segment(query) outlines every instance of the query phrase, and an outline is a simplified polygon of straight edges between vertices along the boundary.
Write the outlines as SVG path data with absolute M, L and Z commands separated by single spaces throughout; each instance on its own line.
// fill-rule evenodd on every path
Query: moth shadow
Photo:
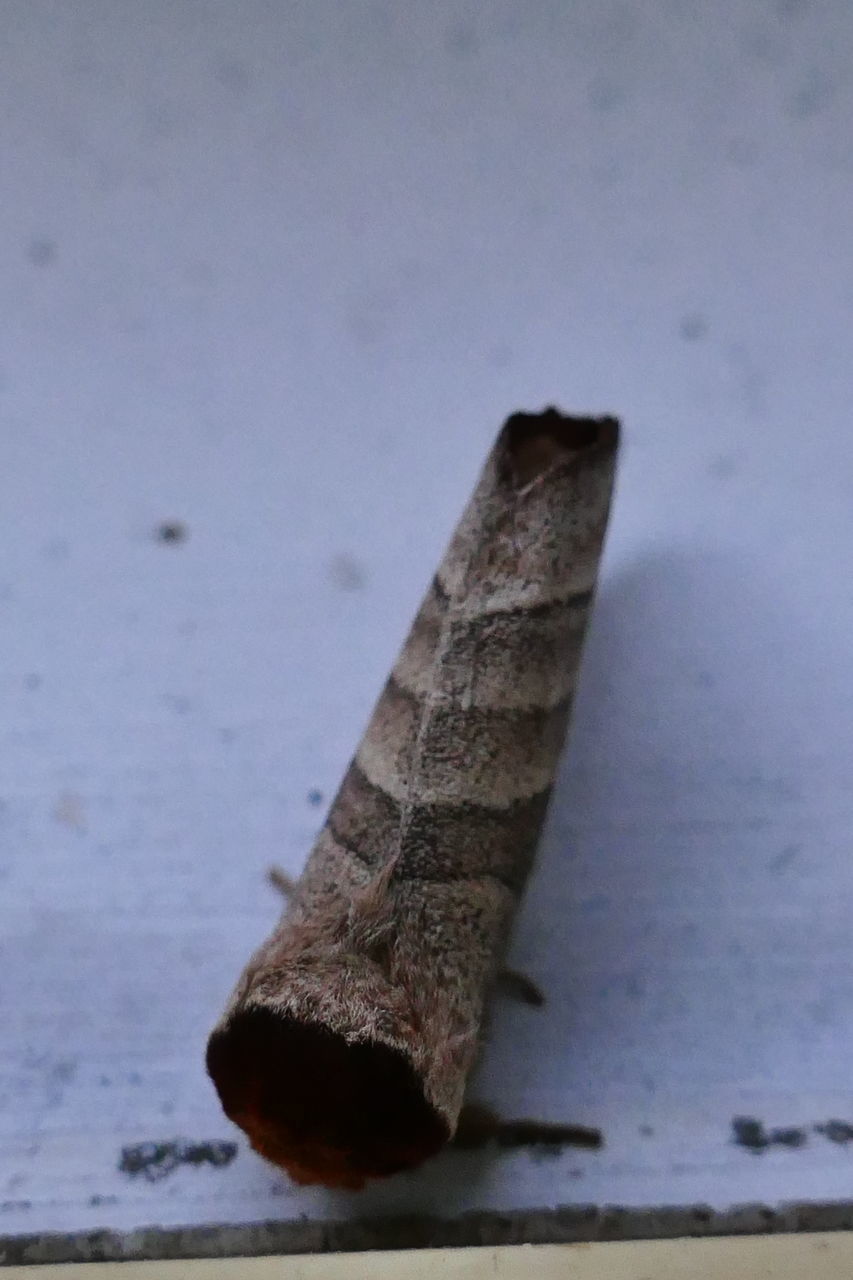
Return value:
M 796 628 L 796 605 L 762 581 L 761 567 L 705 551 L 649 555 L 602 582 L 593 611 L 570 728 L 536 865 L 513 931 L 508 963 L 534 980 L 546 999 L 541 1009 L 496 994 L 482 1058 L 469 1084 L 468 1096 L 504 1119 L 601 1128 L 604 1152 L 574 1149 L 569 1143 L 519 1149 L 488 1142 L 475 1152 L 447 1151 L 418 1172 L 371 1188 L 359 1197 L 360 1212 L 417 1210 L 451 1216 L 482 1205 L 484 1190 L 506 1202 L 516 1183 L 542 1205 L 583 1201 L 584 1178 L 607 1153 L 608 1135 L 626 1123 L 616 1098 L 632 1097 L 634 1135 L 647 1100 L 680 1071 L 691 1071 L 709 978 L 703 967 L 701 928 L 715 893 L 737 898 L 740 878 L 765 848 L 767 816 L 797 802 L 797 783 L 787 775 L 780 745 L 790 740 L 791 707 L 780 695 L 780 683 L 794 689 L 816 662 Z

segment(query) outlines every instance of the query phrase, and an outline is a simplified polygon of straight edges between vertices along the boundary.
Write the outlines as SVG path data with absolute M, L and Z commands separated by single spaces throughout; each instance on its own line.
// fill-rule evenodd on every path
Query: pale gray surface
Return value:
M 853 14 L 846 0 L 463 3 L 420 5 L 134 0 L 5 0 L 0 27 L 2 182 L 0 674 L 0 1234 L 201 1223 L 538 1206 L 843 1199 L 850 1195 L 853 1151 L 810 1130 L 831 1117 L 852 1121 L 853 1016 L 851 806 L 853 435 L 850 430 L 853 166 Z M 234 1137 L 203 1074 L 203 1040 L 240 968 L 279 910 L 263 874 L 273 859 L 296 872 L 329 799 L 495 430 L 509 410 L 548 403 L 624 416 L 627 446 L 569 756 L 539 868 L 517 930 L 513 958 L 546 988 L 545 1011 L 502 1005 L 475 1092 L 506 1114 L 601 1125 L 608 1143 L 602 1154 L 445 1156 L 421 1172 L 354 1197 L 296 1190 L 244 1148 L 228 1169 L 182 1167 L 157 1184 L 116 1170 L 125 1143 Z M 736 1114 L 808 1129 L 807 1146 L 752 1155 L 729 1141 Z M 187 542 L 158 542 L 160 521 L 185 521 Z

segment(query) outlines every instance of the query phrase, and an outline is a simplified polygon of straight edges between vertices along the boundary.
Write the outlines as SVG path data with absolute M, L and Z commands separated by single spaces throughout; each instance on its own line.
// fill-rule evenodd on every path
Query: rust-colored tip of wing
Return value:
M 551 468 L 579 454 L 601 449 L 611 451 L 616 449 L 619 439 L 619 424 L 616 418 L 608 416 L 598 418 L 566 415 L 551 405 L 540 413 L 517 412 L 507 419 L 502 432 L 502 440 L 505 462 L 514 483 L 520 486 L 526 485 Z
M 383 1177 L 417 1166 L 440 1149 L 450 1136 L 447 1124 L 427 1101 L 412 1065 L 401 1053 L 374 1041 L 349 1042 L 327 1028 L 256 1007 L 242 1010 L 210 1036 L 206 1063 L 227 1116 L 247 1133 L 253 1148 L 301 1184 L 320 1184 L 333 1188 L 360 1189 L 369 1178 Z

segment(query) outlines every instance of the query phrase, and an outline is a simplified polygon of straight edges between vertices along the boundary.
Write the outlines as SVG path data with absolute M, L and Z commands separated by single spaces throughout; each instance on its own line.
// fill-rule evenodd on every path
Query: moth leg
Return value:
M 268 869 L 267 878 L 271 886 L 287 899 L 293 898 L 296 888 L 296 883 L 294 879 L 278 866 L 273 866 Z
M 453 1147 L 463 1150 L 478 1150 L 497 1138 L 502 1121 L 494 1110 L 486 1105 L 467 1100 L 463 1105 L 460 1112 L 455 1133 L 451 1141 Z
M 546 1003 L 544 994 L 537 984 L 525 974 L 512 969 L 505 968 L 497 974 L 497 984 L 502 993 L 510 997 L 521 1001 L 533 1007 L 542 1007 Z

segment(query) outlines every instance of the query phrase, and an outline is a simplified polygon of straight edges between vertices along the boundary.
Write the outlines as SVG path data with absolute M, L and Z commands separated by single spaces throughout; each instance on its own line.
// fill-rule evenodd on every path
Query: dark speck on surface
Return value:
M 333 557 L 329 564 L 329 575 L 332 581 L 340 590 L 352 592 L 362 589 L 366 585 L 367 574 L 361 563 L 353 556 L 345 552 L 341 552 Z
M 160 1142 L 149 1142 L 122 1147 L 118 1169 L 130 1176 L 143 1176 L 147 1181 L 154 1182 L 164 1179 L 182 1164 L 196 1166 L 207 1164 L 217 1168 L 228 1167 L 236 1157 L 238 1148 L 236 1143 L 224 1141 L 193 1143 L 176 1140 Z
M 815 1131 L 836 1144 L 845 1145 L 853 1140 L 853 1124 L 838 1120 L 831 1120 L 815 1126 Z
M 499 342 L 490 347 L 487 354 L 488 360 L 492 367 L 500 370 L 508 368 L 512 363 L 514 356 L 512 347 L 508 344 Z
M 43 548 L 43 552 L 46 558 L 56 561 L 63 561 L 68 559 L 70 552 L 70 546 L 67 540 L 63 538 L 54 538 L 47 542 Z
M 724 455 L 718 455 L 709 462 L 707 468 L 709 475 L 718 480 L 724 480 L 728 479 L 736 473 L 737 465 L 735 461 L 732 457 Z
M 186 541 L 189 535 L 189 531 L 186 525 L 180 521 L 168 521 L 160 524 L 157 529 L 156 534 L 157 540 L 164 543 L 175 545 Z
M 248 68 L 239 60 L 227 57 L 223 57 L 216 65 L 214 73 L 217 81 L 235 94 L 244 94 L 249 86 L 251 78 Z
M 643 1125 L 639 1126 L 639 1132 L 640 1136 L 648 1138 L 654 1136 L 654 1130 L 652 1126 L 647 1125 Z
M 779 1145 L 794 1149 L 798 1149 L 806 1145 L 808 1140 L 806 1132 L 798 1127 L 788 1127 L 771 1130 L 770 1139 L 771 1144 Z
M 314 807 L 319 807 L 323 801 L 323 793 L 320 789 L 312 788 L 307 795 L 307 799 L 309 804 Z
M 36 673 L 30 673 L 25 676 L 24 683 L 28 691 L 37 691 L 42 685 L 42 677 Z
M 733 1138 L 734 1142 L 754 1154 L 762 1153 L 772 1146 L 781 1146 L 791 1149 L 800 1149 L 807 1144 L 808 1138 L 805 1130 L 794 1126 L 777 1128 L 767 1131 L 761 1122 L 751 1117 L 738 1117 L 732 1120 Z
M 40 267 L 46 267 L 56 260 L 57 248 L 55 242 L 48 238 L 42 237 L 35 237 L 30 242 L 27 249 L 27 257 L 31 264 Z
M 444 47 L 450 53 L 461 58 L 466 58 L 476 55 L 479 50 L 479 41 L 474 27 L 469 23 L 463 21 L 453 24 L 446 30 L 444 38 Z
M 624 103 L 625 97 L 624 92 L 617 82 L 606 79 L 596 79 L 591 82 L 588 88 L 588 99 L 591 107 L 598 112 L 605 113 L 612 111 Z
M 690 313 L 682 316 L 679 326 L 680 336 L 686 341 L 699 341 L 707 335 L 709 326 L 706 318 L 699 313 Z
M 192 710 L 192 700 L 184 695 L 163 694 L 163 702 L 178 715 L 186 715 Z
M 835 93 L 834 86 L 822 76 L 813 72 L 788 99 L 786 106 L 786 113 L 791 120 L 808 120 L 821 112 L 831 103 Z
M 795 860 L 801 851 L 802 846 L 795 843 L 787 845 L 777 854 L 771 859 L 768 865 L 770 870 L 775 874 L 780 874 L 787 870 Z
M 746 1117 L 737 1117 L 732 1120 L 733 1141 L 753 1153 L 763 1152 L 769 1146 L 769 1138 L 762 1123 L 754 1118 Z
M 727 161 L 738 168 L 747 168 L 753 166 L 758 158 L 758 150 L 755 144 L 748 138 L 737 136 L 730 139 L 726 146 L 725 152 Z

